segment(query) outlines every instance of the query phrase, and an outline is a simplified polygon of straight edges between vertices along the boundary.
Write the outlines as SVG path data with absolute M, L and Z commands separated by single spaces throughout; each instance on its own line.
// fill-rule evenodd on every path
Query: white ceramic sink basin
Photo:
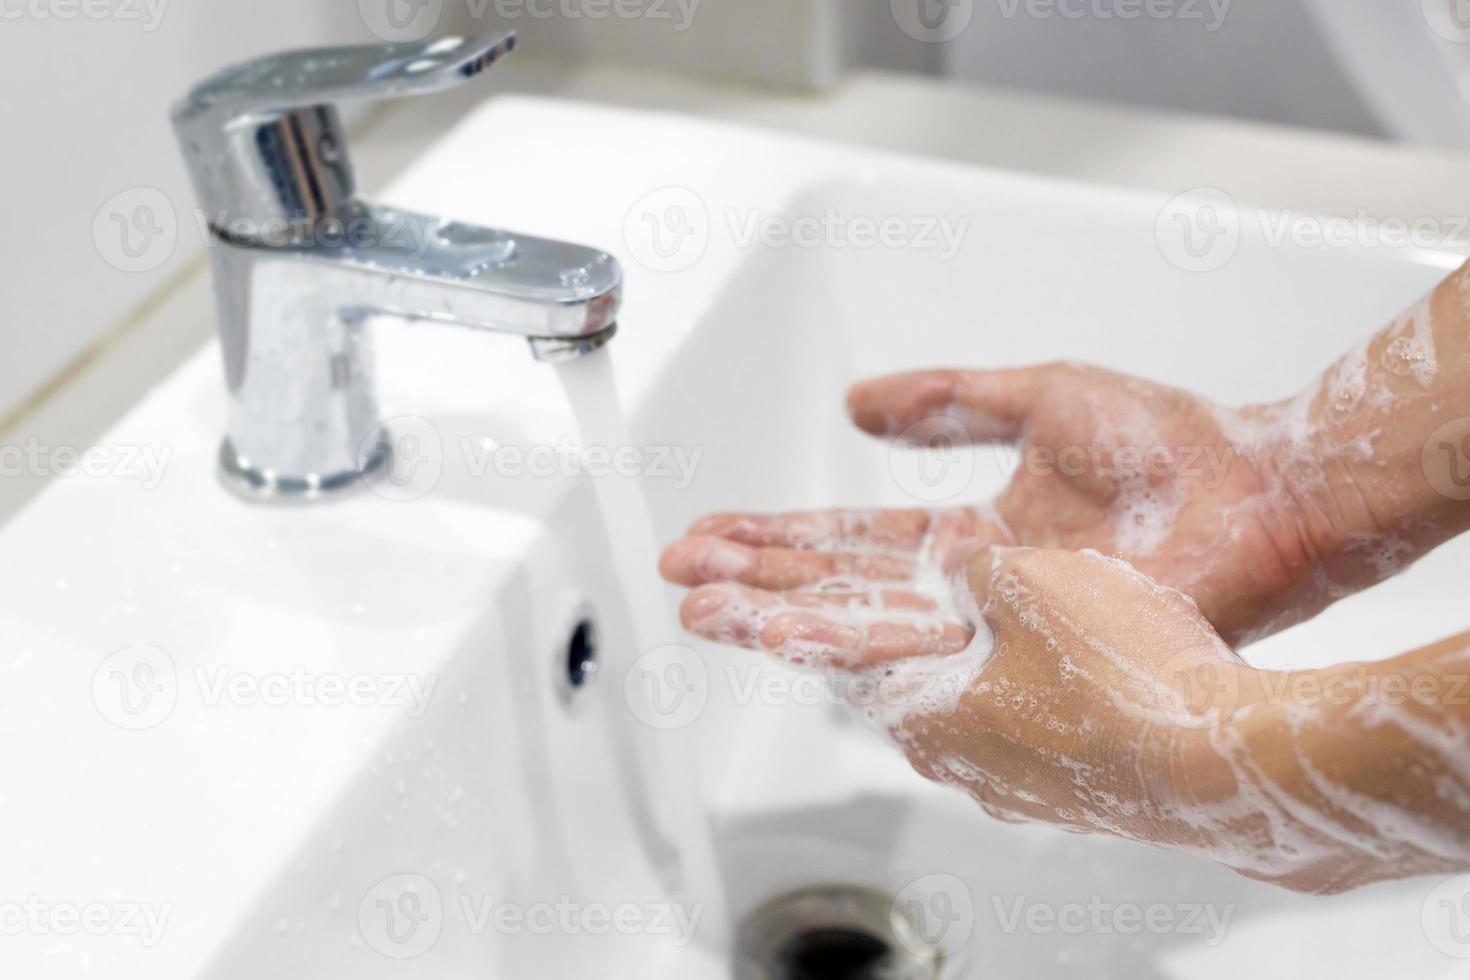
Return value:
M 0 915 L 0 973 L 29 977 L 725 977 L 721 923 L 708 923 L 688 945 L 642 857 L 641 796 L 628 780 L 630 746 L 656 738 L 692 751 L 693 765 L 660 781 L 697 785 L 717 835 L 733 916 L 800 885 L 846 882 L 895 894 L 959 878 L 974 910 L 950 937 L 965 975 L 1007 977 L 1459 976 L 1420 923 L 1434 881 L 1396 883 L 1329 900 L 1295 897 L 1203 863 L 1137 846 L 991 822 L 964 797 L 920 781 L 885 745 L 782 669 L 740 652 L 695 645 L 702 665 L 676 723 L 630 711 L 625 673 L 637 657 L 623 588 L 646 596 L 645 583 L 619 583 L 587 480 L 486 470 L 487 445 L 533 450 L 576 438 L 554 370 L 532 362 L 520 341 L 388 324 L 376 329 L 384 400 L 427 467 L 396 500 L 372 492 L 312 508 L 253 508 L 225 494 L 212 471 L 226 404 L 215 351 L 206 351 L 146 399 L 104 440 L 111 451 L 168 450 L 161 480 L 62 478 L 0 534 L 0 728 L 7 752 L 0 802 L 0 908 L 30 908 L 25 928 Z M 1270 247 L 1249 220 L 1234 260 L 1210 274 L 1181 271 L 1157 242 L 1160 198 L 984 172 L 662 117 L 519 99 L 488 103 L 404 178 L 389 197 L 405 207 L 607 248 L 625 260 L 628 300 L 611 357 L 634 416 L 632 443 L 651 454 L 646 490 L 665 540 L 706 511 L 915 502 L 884 447 L 848 431 L 841 393 L 856 376 L 935 364 L 1007 365 L 1064 357 L 1098 362 L 1237 401 L 1285 396 L 1445 274 L 1447 256 Z M 1449 546 L 1400 579 L 1248 652 L 1270 666 L 1380 657 L 1463 628 L 1463 599 L 1447 586 L 1470 566 L 1470 549 Z M 606 669 L 570 698 L 562 678 L 569 634 L 590 614 Z M 862 222 L 918 214 L 935 220 L 904 226 L 936 247 L 861 246 Z M 745 232 L 832 214 L 847 224 L 810 246 Z M 1001 455 L 982 453 L 955 499 L 986 496 L 1003 483 Z M 594 915 L 570 932 L 515 919 L 559 903 Z M 1133 927 L 1127 910 L 1171 909 L 1168 927 Z M 599 908 L 633 925 L 597 928 Z M 1068 909 L 1104 908 L 1081 926 Z M 685 642 L 672 620 L 660 643 Z

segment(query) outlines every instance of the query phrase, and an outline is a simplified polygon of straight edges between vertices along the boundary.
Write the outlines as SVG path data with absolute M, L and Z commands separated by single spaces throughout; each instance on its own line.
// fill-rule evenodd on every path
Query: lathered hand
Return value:
M 936 589 L 974 549 L 994 544 L 1095 550 L 1123 558 L 1156 581 L 1191 595 L 1220 634 L 1236 645 L 1302 621 L 1344 596 L 1387 578 L 1427 551 L 1470 528 L 1470 271 L 1463 269 L 1291 400 L 1233 409 L 1177 389 L 1091 367 L 1063 364 L 1003 371 L 946 370 L 891 376 L 856 385 L 848 409 L 861 429 L 880 437 L 921 439 L 958 429 L 975 442 L 1019 441 L 1022 461 L 1007 489 L 989 506 L 946 511 L 840 511 L 774 516 L 727 514 L 702 519 L 664 556 L 663 571 L 672 582 L 692 587 L 726 583 L 690 594 L 684 616 L 691 628 L 722 639 L 752 630 L 773 650 L 795 638 L 853 648 L 874 646 L 899 657 L 963 646 L 964 617 L 934 601 Z

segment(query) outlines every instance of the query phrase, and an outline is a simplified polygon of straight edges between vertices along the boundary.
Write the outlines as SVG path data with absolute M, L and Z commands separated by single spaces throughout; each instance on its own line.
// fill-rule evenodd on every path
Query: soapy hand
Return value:
M 685 625 L 712 638 L 738 641 L 749 633 L 773 651 L 794 640 L 882 650 L 895 657 L 962 648 L 968 627 L 940 598 L 947 580 L 974 550 L 995 544 L 1094 550 L 1123 557 L 1152 578 L 1194 597 L 1209 620 L 1232 642 L 1290 624 L 1320 609 L 1313 545 L 1305 535 L 1288 482 L 1275 470 L 1278 409 L 1229 409 L 1176 389 L 1086 366 L 1059 364 L 1005 371 L 932 371 L 881 378 L 854 386 L 847 403 L 857 426 L 875 436 L 920 441 L 959 430 L 973 442 L 1020 441 L 1022 461 L 1009 486 L 992 505 L 951 510 L 840 511 L 772 516 L 729 514 L 705 518 L 665 554 L 662 571 L 672 582 L 698 588 L 684 603 Z
M 706 590 L 685 611 L 693 629 L 726 641 L 772 650 L 788 662 L 823 672 L 831 685 L 900 746 L 918 773 L 968 792 L 991 816 L 1008 821 L 1036 821 L 1143 842 L 1222 863 L 1247 876 L 1306 893 L 1334 893 L 1377 880 L 1470 868 L 1470 776 L 1456 759 L 1464 752 L 1464 710 L 1435 695 L 1407 702 L 1376 696 L 1397 687 L 1441 693 L 1462 689 L 1470 659 L 1470 638 L 1378 664 L 1305 672 L 1267 672 L 1250 667 L 1223 641 L 1190 598 L 1152 581 L 1124 562 L 1095 553 L 967 545 L 964 559 L 953 558 L 955 598 L 946 608 L 963 609 L 976 634 L 963 656 L 941 656 L 949 640 L 926 596 L 897 590 L 886 603 L 810 593 L 795 601 L 733 585 Z M 834 617 L 834 607 L 845 617 L 871 618 L 883 628 L 863 631 Z M 937 655 L 905 656 L 895 650 L 916 645 Z
M 1295 672 L 1253 670 L 1227 646 L 1300 622 L 1343 596 L 1387 578 L 1470 527 L 1470 508 L 1453 452 L 1470 443 L 1470 270 L 1469 264 L 1294 397 L 1274 404 L 1232 410 L 1163 385 L 1067 364 L 994 372 L 937 371 L 883 378 L 856 386 L 848 400 L 855 422 L 873 435 L 924 442 L 936 434 L 1022 443 L 1021 466 L 993 504 L 949 510 L 831 511 L 775 516 L 728 514 L 702 519 L 662 557 L 663 575 L 692 589 L 681 609 L 686 628 L 707 638 L 771 651 L 791 663 L 820 669 L 901 745 L 921 773 L 963 787 L 997 817 L 1047 821 L 1187 851 L 1296 890 L 1332 893 L 1377 880 L 1470 869 L 1470 634 L 1382 661 Z

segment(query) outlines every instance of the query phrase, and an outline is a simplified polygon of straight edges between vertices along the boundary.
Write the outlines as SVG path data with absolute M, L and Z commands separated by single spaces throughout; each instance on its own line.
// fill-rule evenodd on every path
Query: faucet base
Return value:
M 270 471 L 256 468 L 237 452 L 229 438 L 222 442 L 219 453 L 219 472 L 222 483 L 234 495 L 249 502 L 286 504 L 315 502 L 329 497 L 339 497 L 362 488 L 365 480 L 387 469 L 391 459 L 391 447 L 385 442 L 377 442 L 371 453 L 366 455 L 360 469 L 326 475 L 292 476 L 283 477 Z

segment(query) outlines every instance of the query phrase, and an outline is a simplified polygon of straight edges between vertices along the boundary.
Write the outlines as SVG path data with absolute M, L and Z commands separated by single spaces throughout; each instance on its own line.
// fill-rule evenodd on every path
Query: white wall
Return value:
M 192 207 L 192 196 L 168 122 L 168 106 L 199 78 L 229 62 L 281 46 L 359 40 L 367 35 L 353 3 L 294 0 L 105 0 L 90 7 L 112 15 L 101 19 L 84 16 L 74 0 L 0 0 L 0 131 L 6 135 L 2 164 L 7 231 L 0 240 L 0 417 L 10 411 L 158 287 L 198 250 L 191 214 L 176 214 L 174 248 L 160 235 L 134 261 L 119 250 L 119 230 L 106 212 L 94 237 L 99 213 L 114 195 L 125 194 L 112 208 L 118 217 L 130 221 L 136 206 Z M 154 220 L 165 228 L 168 216 L 155 210 Z
M 836 81 L 840 67 L 840 31 L 835 13 L 845 0 L 438 0 L 436 0 L 418 0 L 443 10 L 443 18 L 458 30 L 517 30 L 529 50 L 678 69 L 704 75 L 725 76 L 798 87 L 822 86 Z M 620 7 L 633 15 L 619 16 Z
M 1156 9 L 1176 11 L 1176 16 L 1132 19 L 1090 13 L 1130 9 L 1122 0 L 976 0 L 973 21 L 949 46 L 947 73 L 962 80 L 1048 91 L 1067 95 L 1372 135 L 1383 132 L 1299 0 L 1167 0 Z M 1334 0 L 1341 3 L 1387 4 L 1389 0 Z M 1062 11 L 1083 11 L 1083 16 L 1062 16 Z

